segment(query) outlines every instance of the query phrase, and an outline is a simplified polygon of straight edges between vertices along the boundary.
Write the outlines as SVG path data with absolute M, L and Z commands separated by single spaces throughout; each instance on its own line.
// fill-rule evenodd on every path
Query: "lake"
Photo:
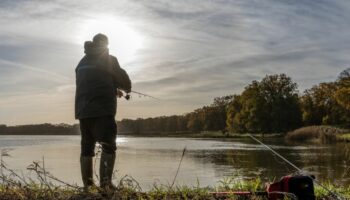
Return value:
M 130 175 L 139 182 L 143 189 L 147 190 L 154 184 L 169 184 L 173 181 L 184 147 L 188 147 L 176 180 L 176 184 L 197 185 L 197 180 L 201 186 L 213 186 L 226 177 L 234 177 L 238 179 L 249 179 L 259 176 L 266 181 L 280 178 L 281 176 L 294 173 L 294 169 L 250 138 L 236 139 L 205 139 L 145 137 L 132 137 L 118 136 L 117 142 L 118 146 L 116 167 L 117 173 L 117 180 L 124 175 Z M 34 161 L 45 161 L 45 167 L 47 171 L 64 181 L 81 185 L 79 158 L 80 150 L 80 136 L 0 136 L 0 149 L 9 149 L 10 157 L 2 157 L 8 166 L 20 174 L 27 176 L 32 174 L 25 168 Z M 314 175 L 320 180 L 330 180 L 336 184 L 350 184 L 350 145 L 341 143 L 329 145 L 299 145 L 295 146 L 285 143 L 283 139 L 265 139 L 264 142 L 296 165 Z

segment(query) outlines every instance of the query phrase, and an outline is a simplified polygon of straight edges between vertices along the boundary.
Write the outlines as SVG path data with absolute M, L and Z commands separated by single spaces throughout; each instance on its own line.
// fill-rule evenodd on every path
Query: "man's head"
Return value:
M 108 37 L 106 35 L 99 33 L 97 34 L 93 37 L 93 42 L 96 46 L 103 47 L 107 47 L 108 45 Z

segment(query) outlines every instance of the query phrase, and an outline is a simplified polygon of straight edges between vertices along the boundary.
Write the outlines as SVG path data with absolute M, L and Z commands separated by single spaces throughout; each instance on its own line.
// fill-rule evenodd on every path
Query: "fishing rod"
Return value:
M 122 89 L 117 89 L 120 90 L 121 90 L 125 92 L 126 93 L 125 97 L 121 92 L 121 94 L 117 93 L 117 94 L 119 97 L 123 97 L 123 95 L 126 100 L 130 100 L 131 96 L 130 93 L 134 93 L 140 95 L 138 96 L 142 96 L 152 98 L 157 100 L 161 100 L 160 99 L 150 95 L 136 91 L 131 90 L 130 92 L 126 92 L 126 91 Z
M 157 100 L 161 100 L 160 99 L 150 95 L 143 93 L 135 91 L 131 91 L 131 93 L 133 93 L 143 96 L 152 98 Z
M 178 167 L 174 178 L 172 183 L 170 187 L 171 189 L 173 187 L 175 182 L 181 166 L 183 158 L 184 158 L 186 152 L 187 146 L 185 146 L 183 150 L 182 154 Z
M 263 146 L 268 150 L 270 151 L 281 159 L 287 163 L 291 166 L 298 171 L 298 173 L 302 174 L 310 178 L 318 185 L 328 192 L 334 197 L 338 200 L 345 200 L 345 198 L 333 191 L 324 186 L 313 177 L 298 167 L 290 161 L 274 150 L 269 146 L 265 144 L 261 141 L 255 137 L 251 134 L 248 133 L 248 136 Z

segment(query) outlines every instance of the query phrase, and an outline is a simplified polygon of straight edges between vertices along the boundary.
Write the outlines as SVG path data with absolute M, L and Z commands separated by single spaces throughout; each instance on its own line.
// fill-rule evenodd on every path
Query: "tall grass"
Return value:
M 346 130 L 338 128 L 327 126 L 308 126 L 306 127 L 300 128 L 295 130 L 291 132 L 288 132 L 285 138 L 289 141 L 304 142 L 329 143 L 330 143 L 338 141 L 339 135 L 340 135 L 346 132 Z

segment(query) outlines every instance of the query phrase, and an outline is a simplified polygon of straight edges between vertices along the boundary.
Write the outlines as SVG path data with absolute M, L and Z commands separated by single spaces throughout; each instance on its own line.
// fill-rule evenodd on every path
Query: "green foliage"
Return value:
M 227 125 L 229 129 L 235 132 L 251 132 L 255 133 L 278 132 L 284 132 L 297 127 L 301 124 L 301 113 L 297 91 L 297 85 L 288 77 L 284 74 L 274 75 L 266 76 L 261 82 L 254 81 L 244 89 L 241 95 L 235 95 L 229 105 L 227 116 Z
M 141 119 L 141 118 L 134 120 L 124 119 L 118 123 L 118 130 L 123 133 L 142 134 L 155 133 L 159 135 L 171 133 L 185 133 L 207 131 L 221 131 L 225 130 L 226 126 L 226 118 L 227 114 L 226 109 L 228 104 L 231 100 L 233 96 L 216 97 L 212 104 L 195 110 L 187 114 L 181 115 L 164 116 L 152 118 Z
M 349 199 L 350 197 L 350 186 L 340 186 L 332 184 L 330 181 L 328 181 L 321 184 L 326 187 L 329 190 L 338 194 L 339 196 L 339 194 L 346 199 Z M 315 194 L 318 200 L 319 199 L 334 199 L 334 197 L 331 197 L 327 190 L 326 190 L 320 186 L 315 186 Z
M 227 107 L 231 100 L 232 100 L 233 96 L 229 95 L 229 96 L 218 97 L 214 99 L 214 102 L 209 106 L 205 106 L 201 108 L 196 110 L 188 115 L 188 121 L 187 126 L 188 130 L 196 132 L 203 131 L 222 131 L 226 129 Z
M 259 177 L 255 179 L 250 180 L 246 180 L 244 181 L 240 179 L 233 177 L 227 177 L 220 181 L 219 180 L 219 184 L 216 188 L 217 191 L 253 191 L 251 192 L 260 191 L 264 191 L 265 189 L 264 183 L 263 183 Z
M 28 134 L 49 135 L 75 135 L 79 134 L 79 125 L 77 124 L 71 125 L 62 123 L 58 124 L 53 124 L 45 123 L 43 124 L 38 124 L 22 125 L 12 126 L 0 125 L 0 134 L 22 135 Z
M 284 74 L 268 75 L 260 81 L 254 81 L 246 87 L 241 94 L 237 94 L 214 98 L 213 103 L 183 115 L 179 115 L 163 116 L 143 119 L 139 118 L 134 120 L 128 119 L 124 119 L 118 122 L 118 132 L 123 134 L 168 136 L 170 134 L 180 134 L 183 136 L 201 132 L 221 132 L 223 136 L 228 136 L 227 130 L 238 133 L 250 132 L 253 133 L 284 133 L 304 125 L 328 125 L 344 127 L 350 127 L 350 68 L 341 72 L 337 80 L 333 82 L 321 83 L 311 88 L 304 91 L 303 95 L 299 97 L 296 83 L 289 77 Z M 56 125 L 48 124 L 40 124 L 36 125 L 30 125 L 12 126 L 0 125 L 0 134 L 79 134 L 79 127 L 77 124 L 73 125 L 61 124 Z
M 303 116 L 303 120 L 305 125 L 336 125 L 346 127 L 350 127 L 350 68 L 342 72 L 339 76 L 338 80 L 334 82 L 321 83 L 305 91 L 303 96 L 301 97 Z
M 227 178 L 227 180 L 220 183 L 218 187 L 214 188 L 194 186 L 195 187 L 182 186 L 178 186 L 174 188 L 162 185 L 160 186 L 155 185 L 150 191 L 146 192 L 139 191 L 126 186 L 118 188 L 116 191 L 102 192 L 98 188 L 85 192 L 81 189 L 74 189 L 63 187 L 46 188 L 48 187 L 33 184 L 25 186 L 12 186 L 0 185 L 0 198 L 8 200 L 35 200 L 39 199 L 52 200 L 81 200 L 85 199 L 104 200 L 126 200 L 130 199 L 141 200 L 165 200 L 169 199 L 190 200 L 207 200 L 230 199 L 243 199 L 247 200 L 252 199 L 258 199 L 263 200 L 268 198 L 263 196 L 257 197 L 253 195 L 244 197 L 233 195 L 220 196 L 215 194 L 216 192 L 243 191 L 264 191 L 264 187 L 263 184 L 259 178 L 249 181 L 244 181 L 231 178 Z M 350 187 L 344 186 L 339 187 L 327 182 L 328 183 L 323 183 L 327 188 L 341 195 L 346 198 L 350 198 Z M 316 199 L 321 200 L 334 199 L 326 190 L 316 185 L 315 190 Z
M 346 109 L 350 111 L 350 87 L 348 88 L 344 88 L 346 87 L 338 89 L 335 93 L 335 98 L 338 104 Z
M 221 131 L 225 134 L 227 129 L 238 133 L 248 132 L 259 133 L 286 132 L 301 126 L 302 122 L 306 125 L 334 125 L 349 126 L 350 122 L 349 102 L 350 96 L 350 71 L 349 69 L 342 72 L 336 82 L 322 83 L 305 91 L 302 97 L 298 98 L 297 84 L 292 82 L 291 78 L 284 74 L 274 75 L 268 75 L 260 81 L 254 81 L 246 87 L 242 93 L 238 95 L 232 95 L 215 98 L 212 104 L 195 110 L 187 114 L 181 115 L 163 116 L 143 119 L 139 118 L 135 120 L 124 119 L 118 123 L 118 131 L 124 134 L 129 133 L 139 135 L 155 134 L 160 136 L 175 133 L 184 135 L 196 132 Z M 1 126 L 0 130 L 9 129 L 5 126 Z
M 338 134 L 337 137 L 337 141 L 344 142 L 350 142 L 350 133 L 345 133 L 343 134 Z

